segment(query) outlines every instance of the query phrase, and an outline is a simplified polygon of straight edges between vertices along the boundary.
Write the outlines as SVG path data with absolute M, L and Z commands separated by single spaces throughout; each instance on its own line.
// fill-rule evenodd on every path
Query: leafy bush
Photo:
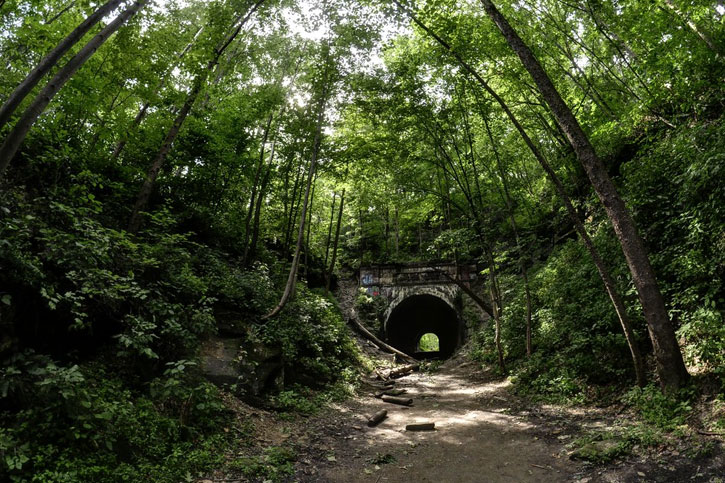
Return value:
M 286 373 L 290 379 L 315 385 L 320 385 L 338 380 L 348 366 L 355 364 L 357 360 L 357 349 L 350 337 L 337 307 L 327 299 L 310 291 L 301 283 L 297 285 L 295 298 L 285 308 L 279 316 L 269 320 L 260 330 L 260 340 L 269 346 L 281 348 Z
M 383 318 L 387 303 L 384 297 L 376 296 L 372 296 L 368 294 L 365 288 L 361 287 L 358 292 L 355 302 L 355 309 L 359 319 L 365 325 L 373 332 L 382 335 L 383 327 Z
M 285 481 L 290 476 L 294 474 L 294 463 L 297 457 L 295 451 L 290 448 L 286 447 L 271 446 L 265 450 L 264 455 L 257 457 L 250 457 L 240 458 L 233 461 L 228 465 L 229 469 L 238 471 L 244 476 L 261 480 L 275 482 Z
M 682 389 L 679 394 L 674 396 L 664 394 L 660 389 L 653 385 L 649 385 L 643 388 L 636 387 L 632 389 L 624 395 L 623 401 L 633 406 L 640 415 L 647 421 L 660 428 L 669 430 L 674 429 L 678 426 L 684 424 L 692 408 L 689 402 L 693 395 L 692 389 Z
M 208 286 L 199 274 L 197 252 L 204 251 L 202 247 L 189 241 L 187 236 L 162 231 L 170 224 L 168 213 L 161 212 L 153 218 L 154 229 L 149 230 L 145 239 L 132 240 L 125 232 L 104 226 L 97 220 L 99 208 L 89 208 L 38 198 L 27 204 L 19 203 L 14 210 L 33 214 L 14 218 L 0 227 L 0 236 L 6 243 L 0 245 L 0 263 L 13 269 L 1 271 L 0 286 L 9 287 L 10 304 L 15 306 L 15 318 L 35 321 L 34 327 L 16 323 L 17 333 L 24 338 L 40 330 L 59 335 L 58 343 L 68 341 L 68 330 L 82 336 L 74 341 L 77 349 L 85 349 L 79 342 L 92 340 L 102 334 L 116 334 L 119 355 L 131 363 L 131 367 L 152 366 L 158 361 L 165 362 L 195 351 L 199 338 L 213 330 L 212 304 L 216 300 L 208 295 Z M 52 344 L 52 337 L 44 340 Z
M 77 366 L 63 366 L 45 357 L 28 352 L 19 354 L 6 363 L 2 371 L 3 386 L 0 441 L 0 476 L 13 481 L 21 481 L 32 475 L 38 481 L 139 480 L 148 476 L 157 481 L 179 481 L 188 473 L 219 462 L 220 455 L 210 450 L 224 438 L 216 433 L 228 418 L 213 386 L 196 380 L 184 371 L 186 360 L 173 364 L 165 375 L 164 380 L 151 384 L 157 387 L 149 397 L 137 394 L 124 387 L 124 383 L 99 365 Z
M 725 185 L 721 181 L 725 172 L 725 124 L 720 120 L 715 122 L 685 125 L 655 138 L 637 158 L 626 165 L 626 191 L 635 215 L 651 248 L 653 266 L 658 273 L 666 299 L 670 302 L 670 310 L 680 327 L 678 334 L 685 342 L 684 351 L 687 361 L 722 376 L 725 365 L 725 329 L 723 323 L 725 308 L 725 296 L 722 290 L 725 272 L 725 208 L 722 201 L 725 197 Z

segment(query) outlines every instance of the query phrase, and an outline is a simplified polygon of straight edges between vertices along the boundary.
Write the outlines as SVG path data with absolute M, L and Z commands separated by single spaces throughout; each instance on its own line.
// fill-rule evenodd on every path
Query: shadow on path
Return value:
M 535 428 L 525 417 L 509 414 L 510 395 L 505 382 L 492 380 L 484 375 L 470 376 L 471 367 L 443 367 L 436 374 L 417 373 L 398 380 L 396 387 L 407 391 L 405 396 L 415 399 L 412 408 L 385 403 L 371 395 L 361 396 L 333 409 L 339 413 L 334 418 L 326 418 L 326 427 L 320 429 L 307 447 L 297 477 L 299 481 L 320 482 L 538 482 L 565 481 L 572 478 L 581 465 L 568 459 L 564 446 L 567 441 L 547 441 L 540 437 L 542 428 L 538 424 Z M 380 409 L 388 409 L 388 418 L 374 428 L 366 427 L 366 416 Z M 405 425 L 417 422 L 436 422 L 436 431 L 420 432 L 405 431 Z

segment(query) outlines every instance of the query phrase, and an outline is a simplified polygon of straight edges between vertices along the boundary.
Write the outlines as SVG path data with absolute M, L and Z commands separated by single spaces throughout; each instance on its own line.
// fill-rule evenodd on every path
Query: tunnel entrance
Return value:
M 442 299 L 433 295 L 421 294 L 408 297 L 398 304 L 391 312 L 386 324 L 386 331 L 387 341 L 396 348 L 419 359 L 427 359 L 436 358 L 445 359 L 451 356 L 460 344 L 462 331 L 459 318 L 455 310 Z M 421 341 L 425 334 L 430 342 L 432 337 L 437 337 L 438 350 L 422 350 Z

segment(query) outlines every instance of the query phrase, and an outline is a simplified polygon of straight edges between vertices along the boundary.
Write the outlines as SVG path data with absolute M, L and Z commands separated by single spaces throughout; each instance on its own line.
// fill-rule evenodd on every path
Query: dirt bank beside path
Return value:
M 543 426 L 530 423 L 525 416 L 511 414 L 511 405 L 517 403 L 509 393 L 505 382 L 496 381 L 481 373 L 471 375 L 471 367 L 443 366 L 434 374 L 416 373 L 398 380 L 395 387 L 406 390 L 405 397 L 413 398 L 414 404 L 410 407 L 388 404 L 370 395 L 358 397 L 332 410 L 338 412 L 310 423 L 314 426 L 320 425 L 308 445 L 296 478 L 308 482 L 541 482 L 574 480 L 582 465 L 569 460 L 564 446 L 568 438 L 552 440 L 542 436 Z M 367 428 L 365 416 L 386 408 L 389 416 L 376 427 Z M 406 423 L 435 422 L 435 431 L 405 431 Z

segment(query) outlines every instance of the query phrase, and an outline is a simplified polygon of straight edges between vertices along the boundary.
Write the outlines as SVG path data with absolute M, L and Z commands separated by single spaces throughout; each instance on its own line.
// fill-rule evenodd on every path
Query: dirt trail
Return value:
M 543 482 L 577 480 L 575 475 L 582 465 L 568 460 L 564 446 L 569 440 L 545 436 L 562 429 L 527 420 L 528 411 L 521 411 L 521 401 L 508 391 L 508 383 L 485 372 L 477 371 L 474 364 L 464 362 L 457 357 L 448 361 L 434 373 L 417 372 L 396 380 L 395 389 L 406 389 L 405 397 L 413 398 L 413 405 L 408 407 L 391 404 L 374 397 L 375 388 L 370 387 L 359 396 L 334 407 L 309 422 L 305 453 L 295 480 L 307 482 L 446 482 Z M 352 309 L 357 291 L 357 282 L 342 280 L 337 294 L 343 314 L 354 316 Z M 376 427 L 367 427 L 367 417 L 381 409 L 388 409 L 388 417 Z M 361 348 L 373 359 L 390 358 L 355 335 Z M 418 422 L 435 422 L 435 431 L 405 431 L 405 425 Z
M 660 482 L 724 483 L 725 453 L 715 446 L 709 455 L 687 456 L 687 449 L 675 441 L 665 442 L 650 450 L 634 452 L 601 467 L 570 459 L 571 442 L 588 433 L 605 431 L 617 433 L 631 416 L 621 410 L 589 406 L 573 407 L 534 404 L 513 394 L 509 382 L 466 360 L 463 349 L 433 373 L 418 372 L 396 380 L 395 389 L 405 389 L 405 396 L 415 400 L 411 407 L 389 404 L 375 397 L 377 382 L 367 379 L 355 397 L 322 409 L 310 418 L 297 417 L 291 420 L 262 409 L 251 408 L 241 403 L 236 411 L 241 422 L 253 422 L 257 444 L 228 457 L 230 462 L 247 453 L 259 455 L 263 448 L 283 447 L 293 448 L 295 456 L 294 474 L 281 480 L 292 482 L 390 483 L 523 482 L 627 483 Z M 345 318 L 354 316 L 353 305 L 357 290 L 356 282 L 343 280 L 337 296 Z M 391 357 L 354 332 L 354 338 L 362 351 L 381 368 L 392 362 Z M 201 482 L 219 482 L 274 481 L 270 479 L 250 479 L 219 471 Z M 367 417 L 381 409 L 388 409 L 388 417 L 376 427 L 367 427 Z M 435 421 L 435 431 L 415 432 L 405 430 L 406 424 Z
M 508 414 L 511 398 L 505 383 L 492 381 L 485 374 L 471 375 L 471 367 L 451 365 L 439 369 L 435 374 L 415 373 L 397 381 L 396 387 L 407 390 L 405 395 L 414 399 L 413 407 L 398 406 L 384 402 L 372 396 L 356 398 L 335 409 L 340 415 L 332 421 L 326 417 L 324 433 L 309 447 L 321 449 L 309 461 L 307 474 L 298 475 L 301 481 L 332 482 L 543 482 L 570 480 L 581 466 L 567 459 L 563 441 L 541 439 L 541 427 L 528 422 L 524 416 Z M 388 418 L 374 428 L 367 427 L 365 416 L 383 408 L 388 410 Z M 416 432 L 404 430 L 407 423 L 435 421 L 436 431 Z

